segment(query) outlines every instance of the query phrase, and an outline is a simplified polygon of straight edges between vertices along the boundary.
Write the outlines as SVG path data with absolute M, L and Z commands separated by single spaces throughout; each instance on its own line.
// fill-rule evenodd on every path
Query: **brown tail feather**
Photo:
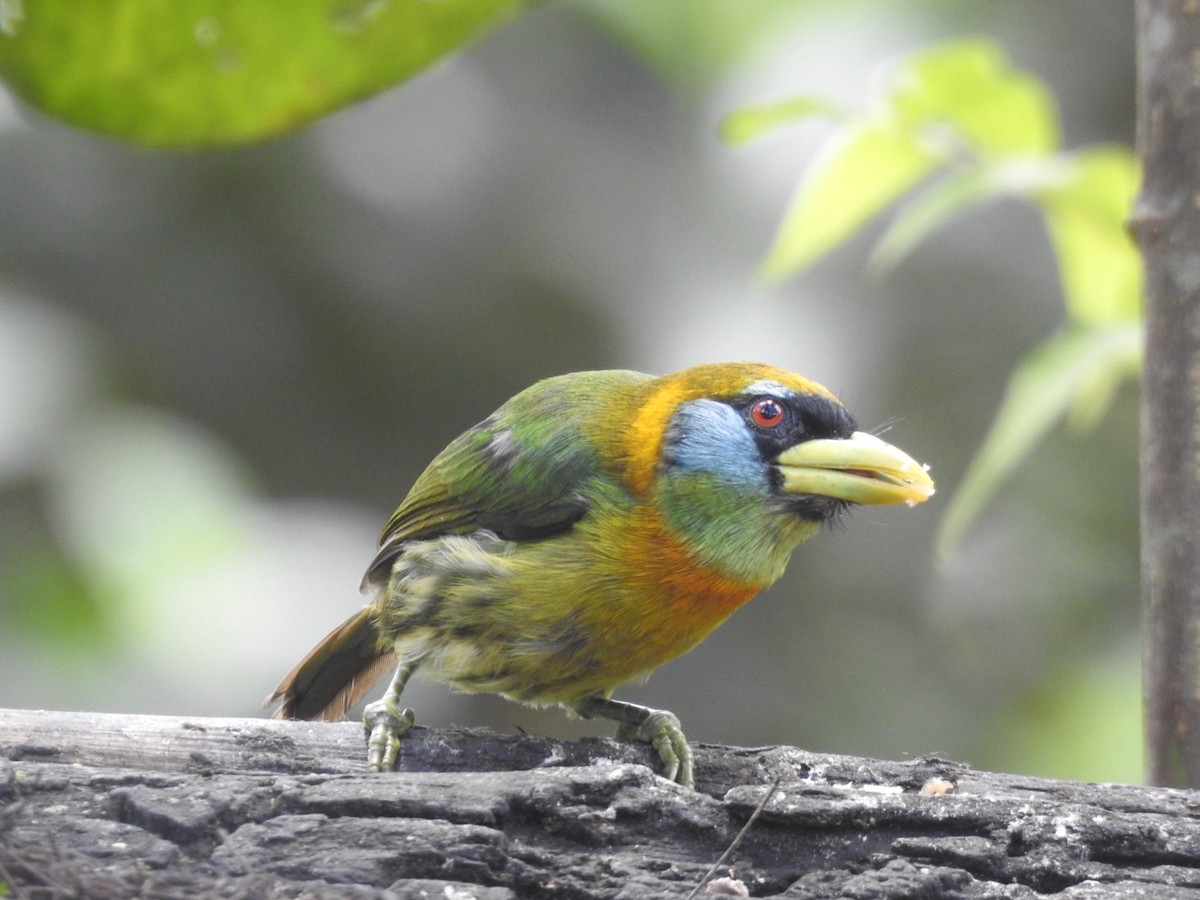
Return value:
M 394 656 L 388 649 L 380 650 L 377 628 L 369 607 L 360 611 L 332 631 L 306 655 L 282 681 L 266 702 L 283 701 L 274 714 L 275 718 L 338 720 L 394 666 Z

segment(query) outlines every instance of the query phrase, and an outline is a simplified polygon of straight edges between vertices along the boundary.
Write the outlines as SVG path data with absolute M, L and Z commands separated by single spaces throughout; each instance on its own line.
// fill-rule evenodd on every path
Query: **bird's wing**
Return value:
M 580 425 L 596 410 L 587 408 L 595 395 L 604 393 L 579 382 L 580 373 L 570 379 L 549 379 L 516 396 L 493 414 L 455 439 L 427 468 L 387 524 L 380 539 L 380 547 L 364 578 L 364 585 L 386 580 L 391 564 L 406 542 L 450 534 L 465 534 L 485 528 L 508 540 L 536 540 L 566 531 L 582 518 L 589 508 L 587 482 L 605 476 L 593 442 L 587 439 Z M 585 373 L 613 380 L 644 377 L 632 372 Z

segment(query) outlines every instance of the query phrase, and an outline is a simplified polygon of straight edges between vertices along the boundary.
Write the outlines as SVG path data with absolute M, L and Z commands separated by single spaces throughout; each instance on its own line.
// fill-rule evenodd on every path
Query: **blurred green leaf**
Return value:
M 314 0 L 301 3 L 255 3 L 221 0 L 4 0 L 0 22 L 0 75 L 20 98 L 47 115 L 109 136 L 161 147 L 196 147 L 248 142 L 287 132 L 334 110 L 376 93 L 412 75 L 529 6 L 537 0 Z
M 577 6 L 589 12 L 616 34 L 656 71 L 672 79 L 692 82 L 712 79 L 715 75 L 748 58 L 765 43 L 772 41 L 805 17 L 826 10 L 826 0 L 690 0 L 586 0 Z M 843 6 L 849 5 L 853 0 L 841 0 Z
M 63 546 L 96 591 L 130 607 L 155 603 L 184 573 L 194 580 L 209 568 L 239 557 L 254 538 L 247 516 L 248 499 L 254 495 L 251 480 L 234 454 L 207 432 L 186 419 L 154 409 L 114 405 L 76 426 L 54 455 L 51 472 L 51 501 Z
M 953 173 L 935 182 L 901 206 L 881 239 L 877 243 L 868 262 L 868 268 L 876 277 L 891 269 L 919 243 L 957 214 L 981 202 L 994 192 L 994 186 L 979 170 L 969 169 Z
M 1114 648 L 1102 656 L 1067 662 L 1039 682 L 1012 712 L 999 718 L 995 731 L 975 761 L 980 767 L 994 766 L 1009 771 L 1035 773 L 1039 776 L 1137 784 L 1143 780 L 1142 745 L 1141 659 L 1137 642 Z
M 850 120 L 834 137 L 797 191 L 760 272 L 766 280 L 779 280 L 800 270 L 843 241 L 939 166 L 949 169 L 948 180 L 905 211 L 874 260 L 878 267 L 893 263 L 925 235 L 974 202 L 999 192 L 1004 179 L 993 182 L 990 167 L 1035 167 L 1057 149 L 1059 141 L 1058 113 L 1054 100 L 1039 80 L 1011 67 L 1000 47 L 986 39 L 952 41 L 912 55 L 894 69 L 872 113 Z M 818 114 L 847 118 L 838 108 L 808 95 L 774 104 L 743 109 L 730 115 L 722 126 L 725 139 L 742 143 L 779 124 Z
M 1073 319 L 1081 323 L 1102 324 L 1134 320 L 1140 315 L 1142 278 L 1141 259 L 1127 226 L 1138 182 L 1137 164 L 1131 152 L 1123 148 L 1105 147 L 1081 152 L 1070 159 L 1070 169 L 1059 183 L 1034 193 L 1045 214 L 1047 228 L 1055 247 L 1067 308 Z
M 1064 415 L 1077 427 L 1091 426 L 1105 413 L 1120 382 L 1139 371 L 1140 357 L 1137 322 L 1140 309 L 1141 261 L 1125 225 L 1137 186 L 1136 163 L 1128 150 L 1104 148 L 1062 155 L 1056 101 L 1040 80 L 1012 67 L 1002 49 L 989 39 L 950 41 L 912 54 L 895 67 L 870 115 L 849 120 L 807 175 L 789 208 L 761 270 L 764 278 L 775 281 L 796 272 L 841 242 L 936 170 L 940 176 L 902 203 L 868 263 L 875 274 L 888 270 L 934 231 L 964 211 L 996 197 L 1017 196 L 1038 205 L 1055 248 L 1072 329 L 1051 339 L 1014 370 L 1005 401 L 982 448 L 946 512 L 939 542 L 942 554 L 948 553 L 998 485 Z M 817 98 L 801 97 L 780 104 L 742 110 L 725 121 L 726 139 L 744 141 L 777 124 L 825 111 Z
M 899 206 L 893 220 L 874 250 L 868 266 L 877 275 L 894 266 L 933 231 L 947 224 L 954 216 L 990 200 L 1016 196 L 1028 201 L 1043 192 L 1060 187 L 1074 178 L 1074 157 L 1058 155 L 1004 159 L 951 168 L 941 177 Z
M 54 551 L 42 535 L 26 535 L 17 545 L 0 548 L 0 598 L 10 598 L 0 606 L 0 618 L 5 628 L 21 635 L 22 640 L 48 642 L 59 648 L 69 648 L 72 653 L 79 653 L 105 644 L 110 638 L 114 624 L 100 598 L 70 564 Z
M 815 165 L 790 205 L 761 270 L 762 277 L 770 281 L 778 281 L 806 266 L 845 239 L 900 195 L 910 189 L 933 169 L 937 160 L 909 135 L 882 122 L 867 122 L 848 127 Z
M 925 129 L 932 138 L 964 141 L 972 152 L 983 157 L 1048 154 L 1059 146 L 1058 113 L 1052 96 L 1038 79 L 1010 67 L 1001 47 L 988 39 L 967 39 L 948 42 L 913 55 L 898 68 L 892 80 L 894 89 L 888 103 L 897 119 L 906 128 Z M 950 126 L 955 133 L 951 135 L 935 130 L 939 124 Z
M 888 270 L 934 230 L 944 225 L 955 215 L 986 200 L 1005 195 L 1021 196 L 1036 204 L 1043 215 L 1056 252 L 1066 306 L 1073 321 L 1096 325 L 1129 321 L 1140 316 L 1142 275 L 1140 255 L 1126 227 L 1137 185 L 1137 166 L 1133 155 L 1125 148 L 1103 147 L 1077 153 L 991 163 L 954 171 L 902 205 L 870 259 L 870 268 L 877 273 Z
M 941 523 L 937 546 L 941 555 L 948 556 L 1003 479 L 1019 465 L 1043 436 L 1074 407 L 1087 412 L 1086 419 L 1094 421 L 1106 408 L 1114 385 L 1139 371 L 1141 355 L 1141 329 L 1135 322 L 1107 326 L 1077 327 L 1055 335 L 1019 364 L 1012 374 L 1005 397 L 983 445 L 954 494 Z
M 738 145 L 749 142 L 768 130 L 816 116 L 840 117 L 845 114 L 841 108 L 821 98 L 807 95 L 800 95 L 770 104 L 743 108 L 725 117 L 720 126 L 720 136 L 728 143 Z

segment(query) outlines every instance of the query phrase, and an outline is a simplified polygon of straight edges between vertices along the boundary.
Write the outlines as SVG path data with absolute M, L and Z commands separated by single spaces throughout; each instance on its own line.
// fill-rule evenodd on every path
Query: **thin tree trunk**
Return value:
M 1142 404 L 1141 506 L 1147 773 L 1153 784 L 1200 787 L 1200 3 L 1195 0 L 1139 0 L 1137 7 L 1138 51 L 1138 146 L 1144 181 L 1133 224 L 1146 264 L 1146 338 Z

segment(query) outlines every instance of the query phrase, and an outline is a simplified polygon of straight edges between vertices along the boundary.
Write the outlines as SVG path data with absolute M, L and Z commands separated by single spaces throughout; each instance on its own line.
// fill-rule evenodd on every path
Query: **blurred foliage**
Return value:
M 1066 666 L 1023 696 L 1016 698 L 1017 714 L 1007 718 L 993 731 L 989 744 L 976 761 L 979 766 L 1038 773 L 1044 776 L 1087 781 L 1137 783 L 1142 779 L 1141 662 L 1138 642 L 1134 641 L 1083 666 Z M 1058 736 L 1054 742 L 1043 739 L 1048 732 Z
M 78 573 L 67 559 L 54 552 L 55 544 L 42 535 L 27 536 L 21 542 L 12 537 L 0 553 L 0 596 L 19 598 L 24 602 L 11 603 L 4 611 L 4 625 L 20 633 L 59 646 L 72 646 L 77 652 L 89 645 L 103 644 L 112 640 L 114 630 L 107 604 L 91 589 L 92 582 Z
M 587 10 L 618 35 L 657 71 L 674 80 L 685 83 L 710 81 L 759 49 L 766 38 L 796 24 L 822 6 L 821 0 L 658 0 L 654 2 L 610 2 L 606 0 L 589 0 Z
M 286 132 L 404 80 L 532 4 L 530 0 L 311 0 L 300 3 L 248 3 L 237 0 L 3 0 L 0 4 L 0 74 L 23 100 L 46 114 L 104 135 L 160 147 L 201 147 L 253 141 Z
M 1019 465 L 1045 433 L 1069 411 L 1075 425 L 1094 424 L 1102 416 L 1117 385 L 1140 369 L 1140 258 L 1125 225 L 1137 186 L 1136 162 L 1128 149 L 1108 147 L 1061 153 L 1059 116 L 1050 92 L 1040 80 L 1012 67 L 1000 47 L 987 39 L 957 39 L 913 54 L 894 65 L 865 113 L 849 112 L 820 97 L 801 96 L 731 114 L 723 124 L 723 135 L 731 143 L 743 143 L 770 129 L 818 116 L 833 118 L 839 126 L 803 180 L 762 266 L 763 277 L 775 281 L 804 269 L 918 186 L 922 188 L 902 203 L 871 259 L 876 272 L 893 267 L 922 240 L 957 216 L 999 196 L 1025 199 L 1041 212 L 1056 252 L 1069 325 L 1015 367 L 1006 397 L 985 442 L 944 516 L 939 543 L 943 553 L 950 553 L 1004 476 Z

